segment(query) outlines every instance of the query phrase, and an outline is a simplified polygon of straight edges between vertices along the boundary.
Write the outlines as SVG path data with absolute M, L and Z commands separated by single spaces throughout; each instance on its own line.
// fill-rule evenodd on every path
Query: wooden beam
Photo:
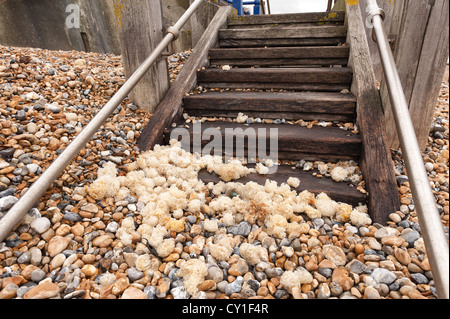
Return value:
M 290 14 L 279 14 L 267 16 L 256 15 L 250 16 L 239 16 L 229 17 L 228 24 L 230 27 L 238 25 L 242 26 L 245 25 L 254 25 L 275 24 L 279 25 L 293 23 L 314 23 L 335 22 L 339 22 L 343 23 L 345 18 L 345 14 L 342 10 L 341 12 L 318 12 L 314 13 Z
M 398 28 L 397 43 L 394 56 L 405 95 L 406 101 L 408 102 L 412 121 L 416 130 L 416 134 L 421 150 L 425 149 L 434 112 L 449 52 L 449 33 L 441 30 L 448 30 L 449 22 L 449 2 L 444 0 L 406 1 L 398 3 L 403 11 L 400 19 L 401 23 L 395 24 Z M 395 121 L 392 112 L 387 87 L 383 79 L 381 90 L 386 117 L 387 141 L 391 148 L 398 149 L 400 145 L 396 131 Z
M 245 184 L 249 182 L 255 182 L 261 185 L 265 184 L 267 179 L 275 181 L 280 185 L 287 182 L 288 177 L 295 177 L 299 178 L 301 182 L 299 187 L 295 188 L 296 192 L 301 192 L 307 190 L 317 195 L 323 192 L 327 194 L 333 200 L 351 204 L 355 206 L 359 204 L 365 204 L 367 200 L 367 195 L 361 193 L 354 187 L 346 183 L 338 183 L 327 177 L 318 178 L 312 175 L 313 172 L 319 174 L 318 170 L 310 171 L 305 171 L 302 169 L 294 169 L 290 166 L 279 166 L 275 174 L 262 175 L 258 174 L 251 174 L 235 181 L 241 183 Z M 217 183 L 221 181 L 220 177 L 214 173 L 209 173 L 205 170 L 199 171 L 199 179 L 203 181 L 205 184 L 210 182 Z M 253 166 L 249 164 L 246 166 L 250 168 Z
M 162 10 L 160 1 L 146 0 L 141 1 L 123 1 L 124 6 L 119 29 L 119 33 L 123 62 L 127 80 L 134 72 L 145 60 L 164 37 L 163 32 Z M 170 80 L 168 72 L 168 68 L 167 59 L 163 55 L 150 69 L 129 95 L 130 100 L 141 108 L 153 113 L 169 87 Z
M 219 31 L 219 36 L 221 40 L 232 39 L 272 39 L 283 38 L 287 39 L 316 38 L 328 38 L 345 37 L 347 32 L 345 26 L 326 25 L 324 26 L 306 26 L 282 28 L 258 29 L 228 29 Z
M 138 142 L 140 150 L 144 151 L 152 149 L 155 145 L 163 142 L 163 138 L 164 130 L 172 124 L 176 117 L 180 115 L 182 111 L 182 100 L 185 94 L 189 93 L 195 86 L 197 82 L 197 70 L 209 64 L 208 55 L 210 49 L 218 44 L 218 30 L 226 27 L 227 19 L 228 15 L 232 13 L 232 7 L 220 7 L 213 19 L 187 61 L 169 90 L 159 105 L 157 110 L 145 128 Z
M 232 122 L 205 122 L 201 124 L 201 132 L 213 129 L 217 130 L 222 135 L 222 144 L 223 152 L 226 151 L 225 146 L 225 138 L 230 138 L 229 134 L 234 134 L 235 137 L 244 139 L 243 144 L 235 145 L 235 150 L 248 150 L 248 139 L 249 135 L 255 137 L 257 142 L 262 138 L 266 138 L 267 148 L 270 143 L 268 137 L 268 133 L 272 134 L 273 130 L 277 131 L 278 154 L 285 152 L 292 160 L 292 154 L 297 152 L 308 156 L 309 159 L 320 160 L 327 158 L 336 156 L 342 159 L 348 160 L 358 158 L 361 150 L 361 140 L 359 135 L 341 129 L 337 127 L 326 127 L 326 128 L 315 126 L 309 129 L 298 125 L 258 124 L 245 125 Z M 187 129 L 191 136 L 191 138 L 198 133 L 194 129 L 193 124 L 186 128 L 183 123 L 181 126 Z M 167 132 L 165 139 L 167 144 L 171 138 L 177 138 L 178 136 L 171 137 L 171 132 L 176 128 L 170 128 Z M 203 147 L 213 140 L 205 138 L 201 142 Z M 281 155 L 278 159 L 285 159 Z
M 400 206 L 398 191 L 389 148 L 387 146 L 384 119 L 380 95 L 376 85 L 374 72 L 372 67 L 364 25 L 359 5 L 351 5 L 346 2 L 348 33 L 347 41 L 350 46 L 350 58 L 349 65 L 354 71 L 353 76 L 352 93 L 357 97 L 357 123 L 362 141 L 362 151 L 360 165 L 369 195 L 368 206 L 373 221 L 384 224 L 389 220 L 389 214 L 399 210 Z

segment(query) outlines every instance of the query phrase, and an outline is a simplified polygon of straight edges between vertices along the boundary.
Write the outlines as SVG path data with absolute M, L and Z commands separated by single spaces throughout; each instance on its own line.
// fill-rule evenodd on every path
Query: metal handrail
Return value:
M 411 118 L 399 75 L 383 24 L 384 11 L 380 8 L 375 0 L 367 0 L 367 18 L 366 25 L 373 28 L 375 38 L 380 54 L 397 130 L 411 188 L 413 198 L 424 240 L 437 292 L 439 299 L 449 299 L 449 247 L 427 174 Z
M 0 243 L 4 240 L 11 231 L 22 219 L 40 198 L 78 153 L 86 144 L 138 83 L 149 69 L 157 60 L 173 40 L 177 38 L 181 29 L 186 23 L 197 8 L 202 4 L 203 0 L 196 0 L 187 10 L 177 22 L 174 26 L 168 28 L 167 33 L 158 45 L 153 51 L 126 82 L 90 122 L 58 157 L 7 213 L 0 221 Z

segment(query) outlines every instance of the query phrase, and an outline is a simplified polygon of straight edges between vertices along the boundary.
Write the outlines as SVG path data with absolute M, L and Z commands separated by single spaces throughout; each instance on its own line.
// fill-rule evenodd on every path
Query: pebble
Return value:
M 226 285 L 225 288 L 224 292 L 229 296 L 233 294 L 234 293 L 239 293 L 241 290 L 244 279 L 242 276 L 238 276 L 233 282 Z
M 16 197 L 11 195 L 12 196 L 8 196 L 0 198 L 0 212 L 9 210 L 18 200 Z
M 370 276 L 379 284 L 382 283 L 388 285 L 392 284 L 397 278 L 395 274 L 392 272 L 388 270 L 381 268 L 375 268 Z
M 59 293 L 59 288 L 57 284 L 48 282 L 46 282 L 38 285 L 30 289 L 23 297 L 25 299 L 47 299 L 55 297 L 60 294 Z
M 51 222 L 48 218 L 44 217 L 40 217 L 42 218 L 38 218 L 33 221 L 30 226 L 33 230 L 40 234 L 42 234 L 46 232 L 51 226 Z

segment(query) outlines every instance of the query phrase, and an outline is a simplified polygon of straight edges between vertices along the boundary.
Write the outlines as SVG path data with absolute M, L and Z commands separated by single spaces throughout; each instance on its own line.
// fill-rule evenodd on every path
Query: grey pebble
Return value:
M 238 276 L 233 282 L 226 285 L 225 288 L 224 292 L 228 295 L 230 295 L 234 293 L 237 293 L 241 291 L 242 285 L 244 281 L 244 279 L 242 276 Z
M 379 284 L 382 283 L 388 285 L 392 284 L 397 278 L 395 274 L 392 272 L 386 269 L 380 268 L 376 268 L 372 273 L 370 276 Z
M 35 282 L 39 282 L 45 278 L 46 274 L 43 270 L 39 269 L 35 269 L 32 273 L 31 276 L 31 280 Z
M 0 198 L 0 211 L 5 211 L 10 209 L 18 200 L 15 196 L 8 196 Z
M 232 234 L 235 236 L 236 236 L 240 235 L 245 237 L 249 235 L 251 231 L 251 224 L 245 221 L 244 221 L 236 225 L 234 225 L 227 228 L 227 232 Z
M 138 270 L 134 267 L 130 268 L 129 267 L 127 275 L 130 280 L 131 281 L 133 282 L 138 280 L 144 277 L 144 273 Z
M 174 299 L 189 299 L 190 295 L 186 292 L 186 290 L 184 286 L 179 286 L 181 287 L 172 288 L 170 291 Z
M 420 273 L 411 273 L 410 275 L 413 280 L 418 284 L 428 284 L 429 281 L 427 277 L 424 275 Z
M 409 246 L 410 247 L 414 247 L 414 242 L 420 238 L 420 236 L 419 232 L 415 231 L 410 231 L 400 236 L 407 242 L 408 242 Z

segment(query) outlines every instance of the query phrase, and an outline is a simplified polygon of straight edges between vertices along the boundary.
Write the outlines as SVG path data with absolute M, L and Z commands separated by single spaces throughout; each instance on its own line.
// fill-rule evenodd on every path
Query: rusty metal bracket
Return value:
M 174 54 L 175 52 L 175 48 L 174 44 L 175 40 L 172 40 L 170 45 L 171 47 L 170 52 L 168 49 L 168 52 L 162 52 L 161 55 L 164 56 L 170 56 Z

